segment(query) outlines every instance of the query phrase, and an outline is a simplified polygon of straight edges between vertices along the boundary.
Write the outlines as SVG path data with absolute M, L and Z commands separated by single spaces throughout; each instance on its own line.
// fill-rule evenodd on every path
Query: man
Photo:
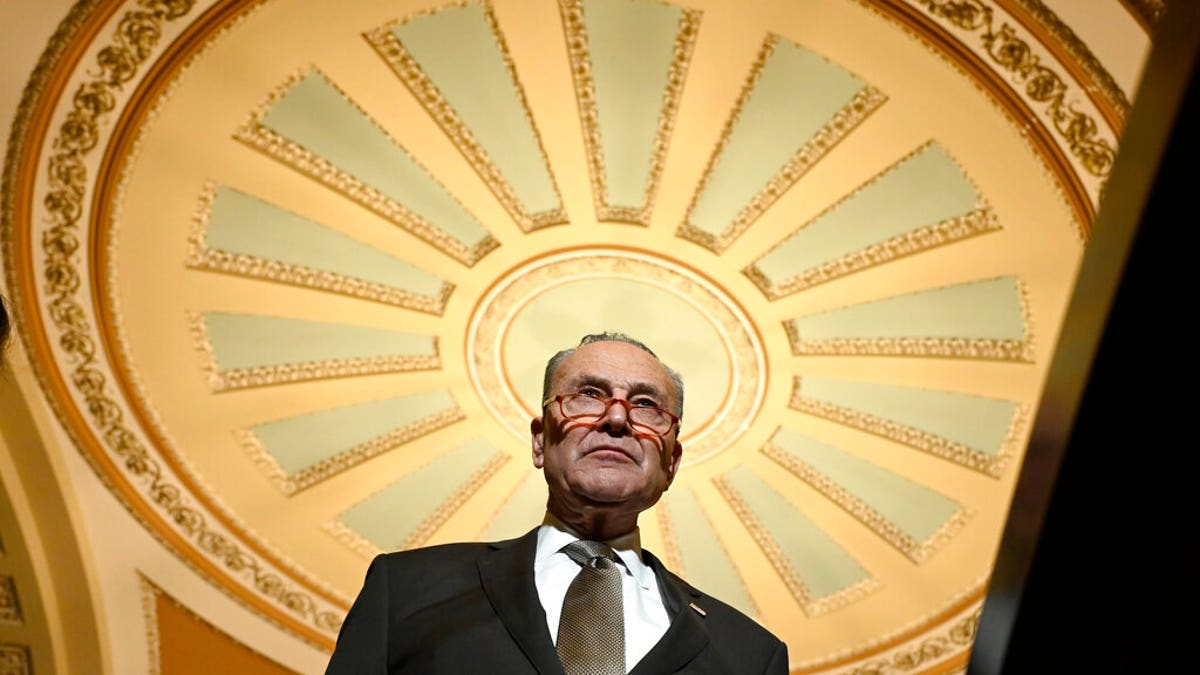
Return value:
M 557 353 L 546 366 L 542 414 L 531 421 L 533 464 L 544 472 L 550 494 L 544 524 L 518 539 L 494 543 L 453 544 L 382 555 L 373 561 L 360 594 L 345 621 L 326 675 L 413 673 L 582 675 L 694 673 L 787 674 L 787 646 L 750 619 L 685 583 L 640 546 L 636 518 L 660 499 L 677 472 L 683 451 L 678 438 L 683 393 L 681 381 L 645 345 L 619 333 L 586 336 L 576 349 Z

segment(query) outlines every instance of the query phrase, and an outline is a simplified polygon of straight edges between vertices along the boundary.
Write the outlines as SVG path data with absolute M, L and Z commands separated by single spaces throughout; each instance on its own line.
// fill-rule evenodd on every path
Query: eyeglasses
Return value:
M 626 409 L 626 420 L 636 434 L 661 438 L 670 432 L 680 420 L 676 415 L 657 407 L 646 405 L 636 405 L 620 398 L 604 398 L 589 394 L 578 393 L 558 395 L 543 402 L 543 407 L 557 401 L 561 416 L 566 419 L 594 426 L 606 415 L 610 406 L 616 402 Z

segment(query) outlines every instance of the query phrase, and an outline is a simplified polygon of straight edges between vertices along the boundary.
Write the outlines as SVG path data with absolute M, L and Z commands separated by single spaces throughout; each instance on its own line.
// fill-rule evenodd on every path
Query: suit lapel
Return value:
M 493 544 L 493 549 L 477 563 L 483 588 L 500 620 L 538 672 L 544 675 L 564 675 L 561 664 L 549 635 L 545 614 L 538 597 L 533 574 L 533 564 L 537 542 L 537 527 L 522 538 Z
M 666 633 L 629 674 L 632 675 L 658 675 L 677 672 L 695 657 L 709 642 L 708 631 L 704 618 L 690 606 L 694 602 L 701 601 L 701 593 L 665 569 L 657 558 L 643 549 L 643 559 L 654 571 L 671 623 Z

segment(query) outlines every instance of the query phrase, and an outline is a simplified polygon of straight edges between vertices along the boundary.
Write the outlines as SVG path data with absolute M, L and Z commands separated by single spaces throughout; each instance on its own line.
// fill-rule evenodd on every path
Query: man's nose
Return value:
M 628 413 L 627 404 L 623 399 L 615 398 L 611 398 L 609 402 L 604 414 L 601 419 L 599 425 L 611 431 L 627 431 Z

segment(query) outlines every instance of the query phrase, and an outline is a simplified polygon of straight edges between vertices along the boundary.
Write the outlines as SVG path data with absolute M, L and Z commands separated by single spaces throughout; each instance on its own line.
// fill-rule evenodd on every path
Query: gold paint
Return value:
M 619 207 L 609 204 L 605 177 L 603 152 L 587 34 L 583 16 L 582 0 L 560 0 L 559 5 L 562 16 L 576 95 L 583 128 L 585 147 L 588 158 L 594 206 L 598 220 L 625 222 L 648 226 L 655 203 L 666 155 L 701 18 L 702 11 L 683 9 L 675 42 L 656 133 L 650 167 L 644 191 L 643 203 L 640 208 Z
M 1152 35 L 1154 30 L 1166 11 L 1166 0 L 1119 0 L 1138 21 L 1147 33 Z
M 335 520 L 323 523 L 322 528 L 337 541 L 365 559 L 370 560 L 380 554 L 382 550 L 339 521 Z
M 995 10 L 981 0 L 916 0 L 933 16 L 963 31 L 973 32 L 982 30 L 980 43 L 995 65 L 1008 72 L 1015 85 L 1023 85 L 1023 94 L 1034 102 L 1045 104 L 1045 112 L 1052 122 L 1052 126 L 1084 169 L 1095 177 L 1105 178 L 1111 170 L 1116 150 L 1107 140 L 1098 136 L 1099 126 L 1091 116 L 1077 110 L 1068 100 L 1068 94 L 1072 92 L 1067 80 L 1047 66 L 1033 53 L 1027 41 L 1018 36 L 1015 27 L 1005 22 L 997 27 L 994 20 Z
M 217 185 L 208 182 L 201 197 L 201 206 L 194 219 L 188 241 L 189 246 L 187 264 L 191 268 L 237 275 L 280 283 L 285 283 L 374 301 L 441 316 L 447 302 L 455 287 L 452 283 L 443 282 L 436 297 L 425 296 L 389 286 L 324 270 L 243 254 L 208 248 L 206 244 L 206 230 Z
M 771 535 L 733 487 L 721 476 L 714 476 L 713 482 L 776 570 L 801 608 L 808 617 L 813 617 L 839 609 L 858 600 L 879 588 L 881 583 L 870 577 L 822 598 L 815 598 L 796 572 Z
M 841 671 L 837 675 L 888 675 L 912 672 L 919 667 L 931 667 L 938 661 L 951 661 L 952 672 L 959 672 L 959 657 L 964 661 L 972 646 L 977 632 L 982 609 L 981 603 L 979 607 L 950 625 L 939 630 L 937 635 L 920 640 L 917 644 L 908 646 L 885 657 Z M 922 670 L 925 673 L 945 671 Z
M 22 625 L 24 621 L 18 598 L 15 580 L 12 576 L 0 574 L 0 625 Z
M 158 598 L 161 590 L 139 571 L 137 574 L 141 596 L 142 613 L 144 621 L 148 655 L 148 675 L 161 675 L 161 643 L 157 608 Z
M 1118 136 L 1122 133 L 1125 119 L 1132 106 L 1125 93 L 1088 47 L 1042 0 L 997 0 L 998 4 L 1019 20 L 1023 17 L 1009 5 L 1014 4 L 1035 20 L 1035 25 L 1022 21 L 1023 26 L 1031 32 L 1071 73 L 1089 98 L 1094 103 L 1106 122 Z
M 458 2 L 439 9 L 416 13 L 412 17 L 376 28 L 364 34 L 367 41 L 405 85 L 464 156 L 522 230 L 528 232 L 545 227 L 567 223 L 568 219 L 563 208 L 531 215 L 514 193 L 508 181 L 438 89 L 392 32 L 393 27 L 407 23 L 415 18 L 451 7 L 465 6 L 468 2 Z M 537 142 L 538 149 L 558 202 L 562 205 L 562 199 L 551 173 L 547 156 L 505 41 L 488 0 L 481 0 L 481 4 L 529 125 Z
M 894 338 L 838 338 L 822 340 L 803 340 L 794 319 L 784 320 L 783 325 L 794 355 L 883 356 L 940 357 L 1009 361 L 1033 363 L 1034 354 L 1034 339 L 1027 292 L 1023 283 L 1017 279 L 1018 295 L 1022 310 L 1024 340 L 955 337 L 949 338 L 909 336 Z
M 1041 121 L 1025 99 L 1004 77 L 961 41 L 952 35 L 933 18 L 908 4 L 908 0 L 859 0 L 890 20 L 897 23 L 923 41 L 940 55 L 959 68 L 963 75 L 987 92 L 1007 116 L 1018 132 L 1027 137 L 1031 147 L 1057 182 L 1056 186 L 1073 212 L 1077 232 L 1084 243 L 1089 239 L 1091 225 L 1095 215 L 1095 205 L 1089 192 L 1056 138 Z M 968 17 L 972 16 L 968 5 L 963 10 Z
M 30 651 L 28 645 L 12 643 L 0 643 L 0 675 L 32 675 L 32 669 Z
M 994 456 L 926 431 L 866 413 L 826 402 L 804 397 L 801 392 L 802 377 L 796 375 L 789 407 L 816 416 L 906 445 L 995 478 L 1000 478 L 1007 466 L 1015 457 L 1023 431 L 1030 419 L 1031 407 L 1027 404 L 1018 404 L 1000 448 Z
M 235 132 L 234 138 L 241 141 L 301 173 L 309 176 L 350 200 L 360 204 L 397 225 L 468 267 L 472 266 L 500 244 L 490 234 L 469 247 L 377 190 L 338 168 L 328 161 L 265 127 L 260 122 L 272 106 L 282 98 L 289 89 L 311 72 L 321 72 L 315 68 L 299 70 L 273 90 L 265 101 L 252 112 L 247 122 Z M 386 136 L 386 131 L 357 104 L 330 80 L 324 79 Z M 393 139 L 397 147 L 403 147 Z
M 744 107 L 753 92 L 767 61 L 781 37 L 773 33 L 768 35 L 747 77 L 740 96 L 727 121 L 698 186 L 694 192 L 684 222 L 677 231 L 677 236 L 703 246 L 716 253 L 721 253 L 762 215 L 774 202 L 886 100 L 886 96 L 872 86 L 866 85 L 797 151 L 793 156 L 748 204 L 744 207 L 724 231 L 716 235 L 696 227 L 689 222 L 697 203 L 709 182 L 724 149 L 729 141 Z
M 469 370 L 477 391 L 502 392 L 506 395 L 486 396 L 484 403 L 501 424 L 523 441 L 527 439 L 529 411 L 524 410 L 500 368 L 497 352 L 504 343 L 503 336 L 513 318 L 530 299 L 545 290 L 576 278 L 612 278 L 631 279 L 667 290 L 699 308 L 715 325 L 718 334 L 723 337 L 734 372 L 730 380 L 733 389 L 712 419 L 703 421 L 688 437 L 689 464 L 700 461 L 729 447 L 746 429 L 760 406 L 766 387 L 767 371 L 764 354 L 753 324 L 723 290 L 697 273 L 679 269 L 676 263 L 640 251 L 611 248 L 582 248 L 544 257 L 510 271 L 481 299 L 473 314 L 468 329 L 467 357 Z
M 821 472 L 771 443 L 767 443 L 761 451 L 791 473 L 807 483 L 849 513 L 914 562 L 919 564 L 935 551 L 943 546 L 962 529 L 970 515 L 961 508 L 926 541 L 917 541 L 902 531 L 892 522 L 854 495 L 848 492 Z
M 219 369 L 208 333 L 205 319 L 201 313 L 188 311 L 195 348 L 202 356 L 202 367 L 206 374 L 210 386 L 215 392 L 312 380 L 386 373 L 437 369 L 442 366 L 436 336 L 434 342 L 435 355 L 392 355 L 336 359 L 227 370 L 223 371 Z
M 57 343 L 73 365 L 70 379 L 104 440 L 125 470 L 137 477 L 151 499 L 143 502 L 108 455 L 96 448 L 83 453 L 100 475 L 112 478 L 131 512 L 181 555 L 215 578 L 226 578 L 227 571 L 250 579 L 259 596 L 239 594 L 239 598 L 295 630 L 302 639 L 325 645 L 328 633 L 336 633 L 341 619 L 319 609 L 310 596 L 289 587 L 277 573 L 263 570 L 257 559 L 209 527 L 203 514 L 185 502 L 181 489 L 162 479 L 163 471 L 134 433 L 125 428 L 123 409 L 109 396 L 107 376 L 101 368 L 86 312 L 80 302 L 80 275 L 76 268 L 80 242 L 77 232 L 84 215 L 87 175 L 85 157 L 97 148 L 102 124 L 115 107 L 115 93 L 134 78 L 145 59 L 153 53 L 164 23 L 175 21 L 191 11 L 192 1 L 181 0 L 123 14 L 108 46 L 97 56 L 97 67 L 75 91 L 69 112 L 50 145 L 48 192 L 42 203 L 49 215 L 49 224 L 39 241 L 44 255 L 43 276 L 50 297 L 46 308 L 58 335 Z M 72 56 L 56 63 L 54 56 L 42 61 L 34 78 L 59 89 L 66 87 L 64 71 L 77 66 L 79 54 L 112 15 L 99 12 L 84 29 L 57 33 L 53 41 L 61 40 L 62 52 L 53 43 L 46 53 Z M 47 93 L 44 89 L 38 97 L 23 98 L 20 126 L 30 121 L 41 130 L 48 128 Z M 57 372 L 38 374 L 52 401 L 68 401 L 72 399 Z M 54 407 L 67 430 L 91 429 L 78 409 Z M 40 319 L 34 319 L 27 339 L 36 341 L 36 353 L 51 353 Z M 30 195 L 34 170 L 27 154 L 19 183 L 20 195 Z M 203 556 L 191 557 L 187 538 L 195 538 L 200 552 L 223 562 L 224 570 Z M 21 222 L 29 222 L 29 203 L 23 202 L 16 207 Z M 94 438 L 71 435 L 80 448 L 93 448 Z M 150 504 L 166 511 L 176 529 L 164 524 Z M 31 279 L 23 300 L 30 306 L 37 304 Z M 281 604 L 292 616 L 262 604 L 262 597 Z M 295 622 L 296 615 L 307 620 L 320 631 Z M 14 165 L 6 163 L 6 188 Z M 175 45 L 192 45 L 182 38 Z M 199 21 L 192 26 L 210 27 Z
M 293 474 L 289 474 L 266 449 L 252 430 L 240 430 L 236 433 L 239 443 L 255 464 L 277 488 L 289 496 L 331 477 L 384 452 L 466 418 L 465 412 L 455 406 L 362 443 L 331 457 L 322 460 Z

